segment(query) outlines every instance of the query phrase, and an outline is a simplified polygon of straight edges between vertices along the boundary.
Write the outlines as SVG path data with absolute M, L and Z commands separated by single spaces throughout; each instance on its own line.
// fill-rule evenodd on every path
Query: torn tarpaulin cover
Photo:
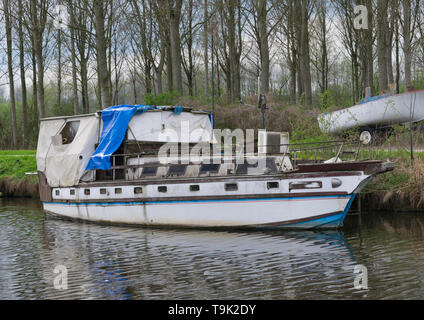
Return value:
M 157 108 L 152 106 L 132 105 L 121 105 L 119 106 L 113 106 L 102 111 L 103 128 L 99 144 L 93 155 L 91 156 L 88 164 L 85 170 L 91 170 L 95 169 L 104 170 L 109 170 L 111 166 L 111 162 L 110 159 L 112 154 L 119 148 L 123 141 L 130 121 L 135 113 L 142 113 Z

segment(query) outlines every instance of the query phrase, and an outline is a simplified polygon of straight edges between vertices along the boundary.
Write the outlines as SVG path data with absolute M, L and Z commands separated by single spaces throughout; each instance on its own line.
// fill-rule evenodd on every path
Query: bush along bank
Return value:
M 362 208 L 366 211 L 397 211 L 401 212 L 414 211 L 424 211 L 424 163 L 420 158 L 412 162 L 398 159 L 394 161 L 396 166 L 394 171 L 377 177 L 365 188 L 361 194 L 361 202 Z
M 37 171 L 36 164 L 35 151 L 20 150 L 18 151 L 12 150 L 14 151 L 0 151 L 0 196 L 5 197 L 38 197 L 38 179 L 36 175 L 26 175 L 25 173 Z

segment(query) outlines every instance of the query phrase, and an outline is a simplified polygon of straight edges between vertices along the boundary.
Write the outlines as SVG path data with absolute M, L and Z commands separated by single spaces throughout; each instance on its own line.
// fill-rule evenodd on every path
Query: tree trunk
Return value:
M 207 100 L 209 97 L 209 54 L 208 49 L 209 43 L 208 28 L 209 30 L 208 15 L 208 0 L 204 0 L 204 24 L 203 26 L 204 30 L 203 48 L 204 52 L 204 56 L 205 78 L 205 96 Z
M 61 106 L 62 85 L 62 71 L 61 52 L 62 43 L 61 36 L 61 31 L 60 29 L 56 32 L 58 32 L 57 37 L 58 59 L 58 64 L 57 83 L 57 110 L 60 110 Z
M 94 0 L 94 14 L 96 33 L 96 43 L 98 68 L 99 78 L 100 76 L 99 82 L 101 93 L 101 104 L 102 108 L 106 108 L 112 105 L 111 93 L 110 82 L 110 74 L 108 70 L 108 64 L 106 52 L 105 27 L 104 25 L 105 19 L 103 4 L 104 2 L 101 0 Z
M 39 113 L 38 101 L 37 96 L 38 89 L 37 80 L 37 64 L 35 52 L 34 38 L 32 37 L 31 36 L 32 58 L 32 91 L 33 111 L 35 113 Z M 38 120 L 37 123 L 38 125 Z
M 394 34 L 395 14 L 395 9 L 396 11 L 395 5 L 393 0 L 389 0 L 390 16 L 390 21 L 388 21 L 388 26 L 386 34 L 386 57 L 387 61 L 388 83 L 392 85 L 395 81 L 394 82 L 393 67 L 393 60 L 392 56 L 393 50 L 393 38 Z
M 44 62 L 42 46 L 43 42 L 43 36 L 44 22 L 40 16 L 44 16 L 46 12 L 42 12 L 42 8 L 41 12 L 37 12 L 37 6 L 39 6 L 36 0 L 30 0 L 30 6 L 31 16 L 33 31 L 33 42 L 35 55 L 37 63 L 37 69 L 38 73 L 37 80 L 37 103 L 38 105 L 40 118 L 45 118 L 45 108 L 44 85 Z
M 403 12 L 404 12 L 403 23 L 403 50 L 405 58 L 405 84 L 408 91 L 412 89 L 412 59 L 411 36 L 411 0 L 402 0 Z
M 260 52 L 261 67 L 260 74 L 260 89 L 262 94 L 265 94 L 269 92 L 270 70 L 270 60 L 269 53 L 268 36 L 267 23 L 268 25 L 267 16 L 267 0 L 259 0 L 257 4 L 257 8 L 258 10 L 257 14 L 258 18 L 258 34 L 259 38 L 258 41 Z
M 368 20 L 369 28 L 365 31 L 367 48 L 366 52 L 367 76 L 367 84 L 364 88 L 369 87 L 371 88 L 371 96 L 375 95 L 374 94 L 374 62 L 373 49 L 372 51 L 374 41 L 373 40 L 373 7 L 372 0 L 366 0 L 366 5 L 368 12 Z
M 377 0 L 377 15 L 378 19 L 377 28 L 377 41 L 378 59 L 379 75 L 379 79 L 380 91 L 384 92 L 388 90 L 388 86 L 387 53 L 387 29 L 388 25 L 387 20 L 387 0 Z
M 231 88 L 229 98 L 232 102 L 241 100 L 240 75 L 240 54 L 239 52 L 240 48 L 237 48 L 237 40 L 236 33 L 237 25 L 240 21 L 240 14 L 238 17 L 238 21 L 236 21 L 236 9 L 240 9 L 240 5 L 239 1 L 231 0 L 227 0 L 228 14 L 229 17 L 228 22 L 228 35 L 229 57 L 229 64 L 230 88 Z
M 173 87 L 178 93 L 183 94 L 182 68 L 181 45 L 180 35 L 179 31 L 181 11 L 182 7 L 182 0 L 174 0 L 169 3 L 170 7 L 170 17 L 169 21 L 170 35 L 170 43 L 172 67 L 172 79 Z
M 27 111 L 28 107 L 27 96 L 27 91 L 25 73 L 24 45 L 23 26 L 24 13 L 23 10 L 22 0 L 18 0 L 18 16 L 19 14 L 18 21 L 19 19 L 18 26 L 19 48 L 20 72 L 21 83 L 22 99 L 22 146 L 25 150 L 28 146 L 28 120 Z
M 399 18 L 396 19 L 395 32 L 395 39 L 396 63 L 396 93 L 399 94 L 400 92 L 400 48 L 399 41 L 400 43 L 399 28 Z
M 301 0 L 300 8 L 300 28 L 301 32 L 300 45 L 300 69 L 301 77 L 305 94 L 305 103 L 308 107 L 312 105 L 312 91 L 311 76 L 310 65 L 309 42 L 309 29 L 308 25 L 309 21 L 308 16 L 308 0 Z
M 3 0 L 3 6 L 4 12 L 7 43 L 7 49 L 8 71 L 9 80 L 10 98 L 10 110 L 12 126 L 12 146 L 14 149 L 17 148 L 17 129 L 16 110 L 15 99 L 14 86 L 13 63 L 12 58 L 13 60 L 12 53 L 12 36 L 11 31 L 12 27 L 10 21 L 10 15 L 9 0 Z
M 87 61 L 84 59 L 82 59 L 80 64 L 81 72 L 81 83 L 82 105 L 84 113 L 89 113 L 89 107 L 88 88 L 88 80 Z
M 71 40 L 71 52 L 72 74 L 72 80 L 73 100 L 73 111 L 75 115 L 79 114 L 79 106 L 78 93 L 77 72 L 76 59 L 75 38 L 75 18 L 73 9 L 71 9 L 70 12 L 70 21 L 71 25 L 70 29 L 71 37 L 70 42 Z

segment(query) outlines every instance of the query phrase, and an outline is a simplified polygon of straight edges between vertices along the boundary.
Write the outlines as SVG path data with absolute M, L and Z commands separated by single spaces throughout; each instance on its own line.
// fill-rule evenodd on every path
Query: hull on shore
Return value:
M 318 120 L 321 131 L 331 134 L 355 128 L 380 125 L 383 126 L 388 126 L 396 124 L 402 124 L 410 122 L 417 122 L 424 119 L 424 110 L 422 107 L 424 104 L 424 90 L 411 92 L 386 97 L 373 101 L 371 101 L 345 109 L 330 113 L 322 114 L 318 116 Z
M 272 198 L 205 200 L 201 201 L 168 201 L 146 202 L 95 202 L 85 203 L 57 202 L 43 203 L 44 209 L 47 213 L 64 217 L 81 220 L 98 222 L 149 226 L 167 226 L 213 228 L 278 228 L 301 229 L 332 229 L 342 227 L 345 218 L 355 197 L 355 193 L 351 195 L 316 196 Z

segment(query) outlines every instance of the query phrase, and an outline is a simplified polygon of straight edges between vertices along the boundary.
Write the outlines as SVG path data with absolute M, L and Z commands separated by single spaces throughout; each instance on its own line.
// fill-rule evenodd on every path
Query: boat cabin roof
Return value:
M 103 110 L 99 110 L 93 113 L 76 115 L 66 116 L 60 116 L 41 118 L 40 121 L 61 120 L 71 120 L 79 118 L 88 117 L 96 117 L 101 115 L 102 111 Z M 189 107 L 182 107 L 182 112 L 187 113 L 197 114 L 204 115 L 209 115 L 210 113 L 209 111 L 199 110 L 193 110 L 193 108 Z M 176 106 L 157 106 L 156 109 L 147 110 L 146 112 L 150 112 L 148 113 L 155 112 L 173 111 L 178 107 Z

